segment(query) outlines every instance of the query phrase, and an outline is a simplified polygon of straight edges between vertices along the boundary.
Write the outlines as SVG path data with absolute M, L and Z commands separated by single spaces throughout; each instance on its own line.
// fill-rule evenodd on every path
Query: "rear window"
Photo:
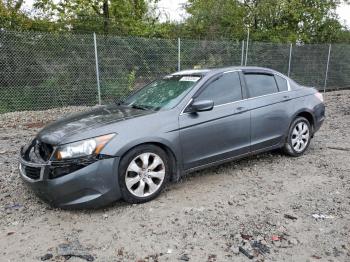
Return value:
M 286 79 L 278 75 L 275 75 L 275 78 L 280 92 L 281 91 L 288 91 L 288 84 Z
M 250 74 L 245 74 L 245 78 L 250 97 L 255 97 L 274 93 L 278 92 L 277 84 L 273 75 L 261 74 L 252 74 L 248 73 Z

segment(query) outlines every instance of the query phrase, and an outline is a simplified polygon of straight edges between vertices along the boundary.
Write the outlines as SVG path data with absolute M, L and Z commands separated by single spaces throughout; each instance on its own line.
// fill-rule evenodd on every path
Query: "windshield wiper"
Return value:
M 131 107 L 136 109 L 145 110 L 150 110 L 153 108 L 145 106 L 144 105 L 140 105 L 132 104 Z
M 124 100 L 117 100 L 115 101 L 116 105 L 124 105 L 125 104 Z

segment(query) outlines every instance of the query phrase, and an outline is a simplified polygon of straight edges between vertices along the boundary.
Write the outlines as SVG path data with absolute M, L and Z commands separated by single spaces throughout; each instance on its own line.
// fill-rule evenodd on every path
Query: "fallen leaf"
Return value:
M 281 239 L 280 236 L 276 235 L 272 235 L 271 240 L 274 241 L 279 241 Z

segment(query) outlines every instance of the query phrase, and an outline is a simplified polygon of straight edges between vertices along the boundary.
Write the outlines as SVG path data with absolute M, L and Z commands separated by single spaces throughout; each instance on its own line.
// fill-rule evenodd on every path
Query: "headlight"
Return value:
M 102 150 L 103 148 L 106 144 L 115 134 L 110 134 L 98 137 L 80 141 L 64 145 L 58 147 L 55 154 L 56 159 L 59 160 L 74 158 L 92 155 L 93 154 L 99 154 Z

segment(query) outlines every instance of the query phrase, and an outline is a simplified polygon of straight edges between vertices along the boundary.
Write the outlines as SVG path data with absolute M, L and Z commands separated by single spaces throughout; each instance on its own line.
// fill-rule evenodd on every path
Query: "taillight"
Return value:
M 314 94 L 316 98 L 317 98 L 322 102 L 324 102 L 323 95 L 319 92 L 317 92 Z

